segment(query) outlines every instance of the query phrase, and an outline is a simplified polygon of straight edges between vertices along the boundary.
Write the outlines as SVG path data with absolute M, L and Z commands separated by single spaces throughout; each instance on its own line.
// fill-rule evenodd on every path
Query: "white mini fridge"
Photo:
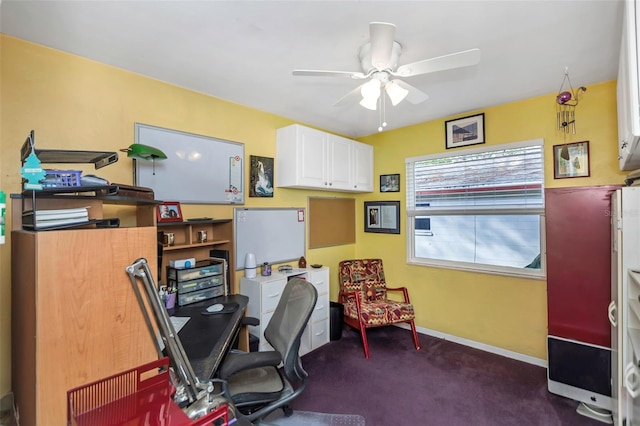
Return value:
M 612 298 L 608 313 L 611 324 L 611 341 L 612 393 L 613 407 L 612 412 L 614 424 L 621 426 L 640 425 L 640 370 L 638 362 L 640 358 L 640 187 L 623 187 L 612 193 L 611 212 L 605 212 L 611 215 L 612 233 L 612 262 L 611 266 L 612 278 L 611 294 Z

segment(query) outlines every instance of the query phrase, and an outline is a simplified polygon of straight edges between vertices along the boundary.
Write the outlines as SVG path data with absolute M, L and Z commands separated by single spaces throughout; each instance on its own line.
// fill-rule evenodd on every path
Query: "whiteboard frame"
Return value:
M 256 260 L 258 267 L 266 261 L 270 264 L 281 263 L 297 260 L 302 256 L 306 256 L 306 238 L 307 216 L 306 207 L 258 208 L 236 207 L 234 210 L 234 235 L 235 265 L 233 265 L 236 271 L 245 269 L 245 258 L 247 253 L 252 252 L 256 255 Z M 301 234 L 292 234 L 290 229 L 281 229 L 286 224 L 275 224 L 271 222 L 260 222 L 257 226 L 252 224 L 246 231 L 242 231 L 243 235 L 250 235 L 252 239 L 251 243 L 256 245 L 259 249 L 249 251 L 244 244 L 244 240 L 240 242 L 239 233 L 239 227 L 242 227 L 245 222 L 241 217 L 242 212 L 256 213 L 261 212 L 275 212 L 279 211 L 294 212 L 302 230 Z M 281 257 L 280 252 L 274 249 L 272 242 L 281 239 L 278 237 L 285 237 L 297 245 L 290 251 L 295 253 L 295 255 L 288 255 L 290 252 L 286 249 Z M 264 251 L 270 252 L 268 256 L 261 252 Z
M 133 160 L 133 175 L 134 185 L 153 188 L 156 198 L 165 201 L 175 201 L 185 204 L 203 204 L 244 205 L 245 201 L 244 175 L 245 165 L 245 145 L 242 143 L 135 122 L 134 127 L 134 143 L 148 145 L 162 150 L 167 154 L 168 160 L 156 160 L 154 165 L 151 161 Z M 195 146 L 203 155 L 205 159 L 216 159 L 211 163 L 192 163 L 194 168 L 181 169 L 185 162 L 176 158 L 172 159 L 170 151 L 174 146 L 177 138 L 187 146 Z M 178 173 L 167 175 L 167 166 L 175 166 Z M 167 139 L 160 142 L 156 140 L 148 140 L 164 133 Z M 222 184 L 220 176 L 214 175 L 222 170 L 226 175 Z M 146 130 L 156 133 L 145 138 L 141 133 Z M 158 185 L 166 185 L 164 191 L 158 191 Z M 180 187 L 173 188 L 173 182 L 179 182 Z M 226 168 L 219 167 L 221 163 L 226 163 Z M 219 157 L 219 151 L 228 156 Z M 231 190 L 234 186 L 238 190 Z

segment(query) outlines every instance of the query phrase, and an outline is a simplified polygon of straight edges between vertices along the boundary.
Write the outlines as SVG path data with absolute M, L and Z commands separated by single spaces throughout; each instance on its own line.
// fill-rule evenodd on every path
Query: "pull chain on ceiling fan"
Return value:
M 478 64 L 480 60 L 480 50 L 476 48 L 398 66 L 400 56 L 402 52 L 402 46 L 394 40 L 396 27 L 393 23 L 373 22 L 369 24 L 370 32 L 370 41 L 360 48 L 358 55 L 361 65 L 362 71 L 347 71 L 309 70 L 297 69 L 292 72 L 294 76 L 345 77 L 355 79 L 368 79 L 368 81 L 360 85 L 336 102 L 336 106 L 342 105 L 354 98 L 361 97 L 360 105 L 374 111 L 378 108 L 378 101 L 387 95 L 394 107 L 405 99 L 412 104 L 418 104 L 425 101 L 429 98 L 427 94 L 400 79 L 429 73 L 470 66 Z

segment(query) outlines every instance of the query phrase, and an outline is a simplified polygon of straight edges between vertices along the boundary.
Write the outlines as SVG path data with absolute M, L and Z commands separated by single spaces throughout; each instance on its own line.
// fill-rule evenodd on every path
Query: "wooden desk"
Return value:
M 178 333 L 186 354 L 197 377 L 201 380 L 212 378 L 232 345 L 235 338 L 239 333 L 242 320 L 249 298 L 242 295 L 223 296 L 168 310 L 169 314 L 173 316 L 191 318 Z M 227 314 L 202 315 L 201 313 L 209 306 L 216 303 L 238 303 L 239 307 L 235 312 Z

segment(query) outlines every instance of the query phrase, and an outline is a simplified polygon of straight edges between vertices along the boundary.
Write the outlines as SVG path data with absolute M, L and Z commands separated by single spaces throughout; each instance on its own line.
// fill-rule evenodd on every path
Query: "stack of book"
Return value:
M 74 208 L 50 210 L 44 210 L 28 211 L 23 214 L 23 225 L 42 229 L 56 227 L 66 225 L 70 225 L 81 224 L 89 221 L 88 209 L 84 206 L 79 208 Z

